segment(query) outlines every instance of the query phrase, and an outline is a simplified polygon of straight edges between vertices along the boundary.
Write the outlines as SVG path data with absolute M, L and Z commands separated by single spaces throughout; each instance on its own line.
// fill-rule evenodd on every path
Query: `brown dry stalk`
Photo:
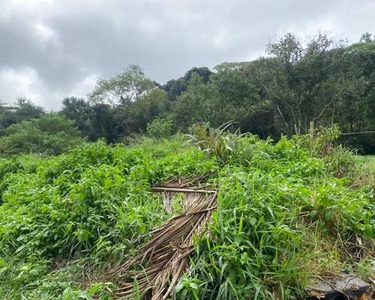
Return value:
M 194 250 L 193 244 L 194 236 L 201 236 L 207 227 L 206 225 L 210 221 L 212 212 L 216 207 L 216 191 L 212 190 L 204 190 L 198 187 L 194 188 L 185 187 L 192 182 L 196 183 L 212 174 L 210 173 L 191 180 L 186 179 L 182 180 L 173 179 L 160 186 L 151 189 L 156 192 L 163 192 L 163 201 L 166 211 L 170 210 L 170 201 L 177 193 L 183 193 L 183 202 L 185 211 L 171 218 L 159 226 L 152 230 L 152 236 L 151 240 L 144 244 L 138 249 L 136 257 L 127 261 L 123 264 L 109 272 L 109 276 L 116 276 L 120 284 L 115 293 L 117 297 L 128 299 L 133 298 L 134 294 L 134 282 L 137 281 L 139 294 L 148 294 L 143 298 L 154 300 L 164 300 L 171 296 L 178 281 L 183 273 L 189 266 L 189 256 Z M 142 265 L 146 266 L 142 269 L 138 269 Z M 139 267 L 134 271 L 134 267 Z

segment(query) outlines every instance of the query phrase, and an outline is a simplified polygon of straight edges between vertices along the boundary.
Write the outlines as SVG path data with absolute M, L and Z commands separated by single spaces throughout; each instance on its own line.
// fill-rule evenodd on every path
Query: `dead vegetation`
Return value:
M 207 229 L 207 224 L 210 220 L 212 212 L 216 207 L 216 191 L 212 189 L 202 188 L 199 184 L 213 173 L 211 172 L 202 176 L 191 179 L 173 179 L 161 185 L 151 188 L 155 192 L 162 193 L 164 206 L 167 213 L 172 211 L 171 203 L 174 197 L 178 195 L 182 195 L 182 204 L 184 211 L 168 220 L 161 225 L 153 229 L 151 233 L 151 239 L 139 248 L 136 256 L 118 267 L 110 271 L 109 275 L 115 277 L 119 287 L 115 292 L 115 295 L 120 298 L 131 299 L 136 295 L 148 299 L 157 300 L 166 299 L 171 296 L 177 283 L 183 272 L 187 270 L 189 266 L 189 255 L 191 255 L 194 249 L 194 237 L 199 236 Z M 192 188 L 191 184 L 196 184 Z

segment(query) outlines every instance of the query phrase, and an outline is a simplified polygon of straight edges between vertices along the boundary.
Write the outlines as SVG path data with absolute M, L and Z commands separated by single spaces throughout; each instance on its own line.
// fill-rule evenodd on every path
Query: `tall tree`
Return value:
M 366 33 L 364 33 L 361 37 L 359 42 L 369 42 L 373 41 L 372 38 L 372 34 L 368 33 L 367 31 Z
M 99 103 L 92 106 L 92 115 L 91 122 L 92 130 L 89 136 L 89 140 L 96 140 L 99 138 L 104 138 L 108 144 L 118 141 L 118 124 L 115 117 L 115 111 L 110 105 L 106 104 Z
M 184 76 L 176 80 L 173 80 L 175 79 L 169 81 L 164 85 L 161 87 L 168 93 L 168 97 L 170 101 L 174 101 L 184 92 L 188 89 L 188 85 L 192 82 L 192 79 L 194 74 L 200 77 L 203 84 L 207 84 L 209 81 L 210 76 L 214 73 L 211 71 L 206 67 L 193 67 L 193 68 L 187 71 Z
M 131 111 L 131 115 L 130 117 L 132 126 L 138 131 L 145 132 L 147 124 L 156 118 L 161 116 L 165 116 L 169 111 L 170 107 L 170 103 L 168 100 L 168 95 L 164 90 L 157 88 L 148 93 L 148 94 L 138 98 L 132 106 Z
M 211 75 L 214 73 L 208 69 L 210 68 L 204 67 L 193 67 L 193 68 L 187 71 L 183 78 L 187 81 L 185 82 L 190 82 L 192 78 L 193 74 L 197 74 L 201 79 L 203 84 L 207 84 Z
M 216 72 L 211 78 L 209 85 L 212 97 L 212 103 L 213 107 L 210 112 L 210 118 L 213 125 L 218 126 L 228 121 L 236 122 L 238 127 L 245 128 L 250 131 L 254 128 L 249 128 L 249 123 L 254 111 L 254 107 L 257 106 L 260 100 L 258 88 L 248 79 L 247 74 L 243 71 L 249 63 L 223 63 L 214 68 Z
M 89 98 L 92 102 L 97 103 L 111 104 L 112 105 L 135 101 L 137 97 L 145 94 L 154 88 L 155 86 L 154 82 L 147 78 L 145 76 L 143 69 L 138 66 L 134 65 L 129 65 L 125 71 L 108 80 L 102 79 L 98 81 L 96 86 L 93 92 L 89 94 Z
M 162 88 L 168 93 L 168 97 L 171 102 L 175 101 L 181 94 L 187 90 L 187 88 L 188 84 L 184 78 L 180 78 L 176 80 L 173 79 L 167 82 Z
M 63 106 L 61 110 L 61 114 L 65 116 L 66 118 L 75 122 L 78 128 L 84 136 L 89 136 L 91 129 L 92 109 L 89 102 L 88 102 L 83 99 L 72 97 L 65 97 L 62 102 Z
M 14 106 L 6 106 L 4 103 L 1 107 L 0 123 L 2 127 L 6 128 L 13 124 L 17 123 L 34 118 L 39 118 L 45 113 L 43 108 L 32 103 L 31 100 L 24 98 L 18 98 Z
M 198 75 L 194 74 L 186 92 L 179 96 L 173 106 L 173 114 L 176 126 L 182 130 L 186 130 L 190 126 L 195 123 L 202 122 L 209 122 L 210 112 L 212 112 L 212 100 L 210 90 L 208 85 L 204 85 L 201 78 Z
M 351 45 L 345 48 L 343 54 L 344 59 L 342 64 L 345 71 L 345 75 L 347 79 L 344 85 L 345 91 L 337 111 L 337 118 L 336 122 L 340 124 L 341 130 L 346 133 L 354 132 L 375 131 L 375 41 L 370 42 L 363 42 Z M 375 153 L 375 134 L 358 135 L 349 135 L 342 141 L 362 150 L 366 153 Z
M 341 50 L 331 51 L 332 41 L 326 35 L 320 34 L 305 45 L 296 36 L 288 34 L 274 43 L 268 45 L 267 50 L 269 57 L 259 59 L 249 70 L 249 74 L 265 92 L 266 97 L 273 103 L 280 129 L 288 135 L 308 132 L 310 121 L 318 123 L 334 113 L 336 105 L 344 91 L 340 65 L 342 57 Z

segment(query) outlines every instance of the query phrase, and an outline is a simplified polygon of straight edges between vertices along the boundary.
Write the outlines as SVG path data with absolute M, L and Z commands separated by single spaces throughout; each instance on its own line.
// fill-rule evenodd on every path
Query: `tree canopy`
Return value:
M 337 124 L 344 134 L 341 141 L 367 153 L 375 153 L 375 135 L 371 133 L 375 128 L 375 42 L 371 33 L 365 33 L 360 37 L 359 42 L 349 45 L 343 42 L 336 42 L 325 34 L 319 34 L 312 38 L 305 40 L 289 33 L 269 43 L 265 50 L 265 55 L 252 61 L 242 62 L 225 62 L 218 65 L 211 70 L 206 67 L 193 67 L 180 77 L 160 84 L 147 77 L 143 69 L 136 65 L 130 65 L 122 72 L 110 78 L 99 80 L 87 99 L 68 97 L 63 99 L 60 115 L 74 122 L 81 135 L 91 141 L 103 138 L 109 143 L 119 142 L 134 134 L 144 134 L 154 121 L 161 120 L 172 121 L 172 131 L 187 132 L 194 123 L 204 122 L 216 127 L 229 121 L 242 131 L 258 134 L 262 138 L 272 137 L 277 140 L 282 135 L 298 135 L 308 133 L 312 122 L 315 128 Z M 8 134 L 7 128 L 24 121 L 40 118 L 45 114 L 43 108 L 36 106 L 29 100 L 20 98 L 13 106 L 0 102 L 0 137 Z M 357 135 L 353 133 L 371 132 L 367 135 Z
M 65 152 L 75 146 L 80 144 L 84 141 L 78 129 L 74 126 L 74 122 L 66 119 L 63 117 L 55 113 L 49 113 L 37 118 L 22 121 L 22 122 L 9 126 L 6 130 L 4 136 L 0 138 L 1 153 L 6 154 L 32 153 L 49 154 L 55 155 Z

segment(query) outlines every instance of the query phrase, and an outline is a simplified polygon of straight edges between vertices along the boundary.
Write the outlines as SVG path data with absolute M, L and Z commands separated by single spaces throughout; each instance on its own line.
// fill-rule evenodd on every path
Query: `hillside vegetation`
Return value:
M 336 41 L 326 34 L 319 33 L 312 37 L 303 38 L 290 33 L 271 41 L 266 47 L 263 55 L 251 61 L 237 62 L 224 62 L 211 69 L 204 67 L 193 67 L 179 77 L 163 83 L 158 83 L 147 77 L 147 72 L 137 65 L 117 66 L 119 73 L 99 80 L 86 97 L 80 98 L 71 96 L 61 99 L 61 109 L 56 112 L 46 112 L 45 108 L 33 104 L 27 97 L 15 99 L 0 99 L 0 154 L 4 156 L 20 153 L 60 154 L 85 141 L 95 142 L 102 138 L 109 144 L 126 141 L 140 134 L 147 134 L 151 137 L 164 137 L 181 132 L 186 134 L 195 123 L 207 122 L 214 128 L 231 121 L 243 132 L 249 132 L 265 139 L 270 137 L 276 141 L 283 135 L 289 136 L 308 134 L 311 127 L 317 128 L 338 124 L 341 132 L 340 143 L 358 150 L 362 154 L 375 154 L 375 40 L 371 34 L 364 34 L 358 43 L 349 44 L 344 41 Z
M 276 143 L 269 139 L 261 140 L 250 134 L 241 135 L 197 126 L 188 143 L 186 137 L 176 136 L 168 140 L 155 140 L 144 138 L 128 147 L 121 144 L 109 146 L 102 142 L 82 145 L 65 154 L 49 158 L 35 155 L 22 155 L 0 160 L 0 299 L 112 299 L 117 283 L 115 279 L 107 276 L 108 271 L 136 255 L 138 246 L 150 239 L 151 229 L 182 210 L 176 203 L 171 213 L 165 212 L 161 195 L 152 192 L 151 187 L 172 178 L 192 177 L 214 171 L 205 184 L 218 190 L 217 207 L 205 235 L 196 238 L 194 251 L 190 258 L 190 268 L 181 278 L 175 289 L 175 299 L 300 299 L 307 281 L 346 269 L 366 279 L 373 275 L 375 226 L 374 173 L 351 153 L 333 143 L 334 129 L 322 131 L 312 144 L 306 136 L 289 138 L 283 137 Z M 134 282 L 134 299 L 140 298 Z

